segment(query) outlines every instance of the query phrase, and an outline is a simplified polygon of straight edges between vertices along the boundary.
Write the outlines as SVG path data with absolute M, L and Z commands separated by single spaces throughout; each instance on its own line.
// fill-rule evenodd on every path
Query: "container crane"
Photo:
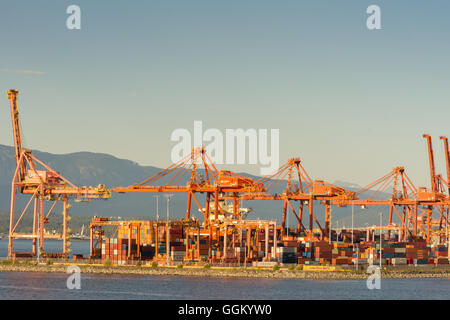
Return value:
M 436 174 L 432 139 L 430 135 L 424 134 L 423 136 L 427 141 L 431 189 L 423 187 L 416 187 L 406 173 L 404 167 L 397 167 L 381 178 L 356 191 L 357 196 L 370 190 L 373 191 L 368 197 L 347 203 L 351 203 L 365 207 L 370 206 L 389 206 L 389 223 L 388 227 L 393 226 L 392 221 L 394 211 L 402 222 L 399 234 L 399 240 L 406 239 L 408 233 L 411 238 L 418 238 L 419 229 L 426 239 L 429 244 L 431 241 L 432 227 L 438 225 L 440 231 L 444 217 L 443 212 L 449 201 L 447 196 L 443 192 L 442 183 L 448 185 L 448 184 L 441 176 Z M 381 194 L 387 190 L 392 185 L 392 191 L 389 197 L 384 199 L 377 199 Z M 436 208 L 440 213 L 440 220 L 433 220 L 433 210 Z M 409 228 L 410 223 L 413 225 L 412 232 Z M 447 159 L 447 165 L 449 168 L 449 162 Z M 387 236 L 390 237 L 390 229 Z M 446 140 L 443 136 L 444 144 Z M 446 159 L 449 158 L 447 152 Z M 447 147 L 446 152 L 448 149 L 448 142 Z
M 55 255 L 62 257 L 67 257 L 69 252 L 69 247 L 68 211 L 71 206 L 68 201 L 72 197 L 76 198 L 76 201 L 90 201 L 90 199 L 107 199 L 111 197 L 111 190 L 102 185 L 95 187 L 78 187 L 41 161 L 30 150 L 23 148 L 18 109 L 17 98 L 20 91 L 13 89 L 7 91 L 7 95 L 10 103 L 16 165 L 16 169 L 12 180 L 10 214 L 8 257 L 33 257 L 38 253 L 37 240 L 39 240 L 39 252 L 40 256 L 46 256 L 44 243 L 46 235 L 44 229 L 50 215 L 58 202 L 62 202 L 63 208 L 63 231 L 62 235 L 63 245 L 63 252 Z M 16 230 L 20 222 L 33 202 L 33 225 L 31 238 L 33 239 L 32 252 L 14 252 L 13 247 L 13 242 L 15 238 L 20 237 Z M 16 196 L 18 191 L 23 194 L 31 196 L 16 222 L 15 218 L 16 204 Z M 45 200 L 54 202 L 46 214 L 45 210 Z
M 323 239 L 328 239 L 330 225 L 331 209 L 331 205 L 343 206 L 350 200 L 355 199 L 354 193 L 350 191 L 322 180 L 312 180 L 308 173 L 301 164 L 300 158 L 291 158 L 272 174 L 263 177 L 256 182 L 264 184 L 265 192 L 250 192 L 241 194 L 240 200 L 283 200 L 282 223 L 282 232 L 286 234 L 286 221 L 287 215 L 291 210 L 298 222 L 298 234 L 304 232 L 311 240 L 313 237 L 314 222 L 319 227 Z M 325 207 L 325 225 L 322 227 L 316 216 L 314 209 L 314 201 L 320 201 Z M 309 225 L 307 228 L 303 223 L 303 217 L 305 205 L 309 215 Z M 291 201 L 299 201 L 299 207 L 297 212 Z M 285 191 L 280 194 L 276 193 L 276 187 Z M 222 197 L 225 199 L 230 199 L 230 197 Z
M 440 139 L 443 140 L 445 156 L 446 163 L 447 181 L 442 181 L 443 180 L 441 176 L 441 181 L 446 185 L 448 189 L 448 194 L 450 197 L 450 152 L 449 147 L 448 138 L 444 136 L 440 136 Z
M 264 192 L 263 185 L 248 178 L 230 171 L 218 171 L 207 154 L 204 147 L 193 148 L 191 153 L 170 166 L 151 177 L 139 183 L 126 187 L 117 187 L 112 189 L 116 192 L 121 193 L 183 193 L 187 194 L 186 220 L 190 219 L 191 214 L 192 200 L 196 203 L 205 220 L 205 225 L 208 225 L 210 218 L 210 201 L 214 200 L 214 220 L 218 219 L 219 210 L 224 215 L 224 209 L 221 208 L 219 199 L 220 195 L 228 194 L 233 200 L 233 216 L 237 217 L 239 212 L 238 205 L 238 194 L 245 192 Z M 206 193 L 206 205 L 201 205 L 196 193 Z M 184 178 L 189 180 L 185 185 L 180 185 L 180 181 Z
M 442 223 L 444 219 L 445 202 L 448 202 L 448 198 L 445 194 L 444 188 L 443 184 L 446 184 L 448 188 L 448 183 L 443 179 L 441 175 L 437 175 L 436 172 L 434 158 L 434 153 L 432 143 L 432 139 L 430 135 L 424 134 L 423 136 L 427 142 L 430 171 L 431 187 L 431 192 L 430 192 L 424 188 L 420 188 L 428 197 L 439 203 L 434 205 L 440 213 L 439 226 L 439 234 L 442 228 Z M 433 206 L 429 204 L 427 212 L 427 241 L 430 242 L 431 240 L 431 224 L 433 213 Z M 446 137 L 441 137 L 442 140 L 444 140 L 444 146 L 446 155 L 447 169 L 448 167 L 448 140 L 446 145 Z M 424 194 L 419 194 L 419 198 L 423 198 Z

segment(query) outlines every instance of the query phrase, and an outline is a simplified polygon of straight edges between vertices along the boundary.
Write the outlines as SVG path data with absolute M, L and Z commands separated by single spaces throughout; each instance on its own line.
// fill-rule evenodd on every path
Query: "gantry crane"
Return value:
M 392 225 L 394 211 L 402 223 L 399 235 L 400 240 L 407 230 L 407 222 L 414 221 L 414 230 L 417 230 L 417 212 L 419 203 L 417 202 L 416 197 L 418 191 L 407 174 L 404 167 L 394 167 L 389 173 L 369 184 L 361 188 L 355 192 L 359 199 L 347 202 L 348 204 L 357 205 L 366 208 L 369 206 L 389 206 L 389 223 L 387 228 L 392 227 L 388 232 L 388 237 L 390 237 L 391 231 L 399 229 Z M 379 199 L 386 191 L 390 187 L 392 187 L 391 191 L 387 197 Z M 362 198 L 362 193 L 368 193 L 366 197 Z M 402 211 L 400 214 L 399 207 Z
M 449 188 L 448 182 L 443 179 L 441 175 L 437 175 L 436 172 L 434 158 L 434 153 L 432 143 L 432 139 L 430 135 L 424 134 L 423 136 L 427 142 L 429 162 L 430 169 L 431 191 L 421 188 L 428 193 L 428 197 L 439 203 L 434 205 L 440 213 L 438 233 L 441 235 L 442 226 L 444 219 L 447 226 L 448 223 L 447 217 L 444 213 L 448 207 L 449 198 L 445 195 L 445 185 Z M 431 224 L 433 212 L 433 206 L 428 206 L 427 215 L 427 240 L 430 241 L 431 233 Z M 449 168 L 448 141 L 446 137 L 441 137 L 442 140 L 444 140 L 444 147 L 447 171 L 447 175 L 449 175 Z
M 266 192 L 252 192 L 242 193 L 239 198 L 241 200 L 283 200 L 282 223 L 282 232 L 286 234 L 286 222 L 287 214 L 291 211 L 297 220 L 298 224 L 298 234 L 304 232 L 306 236 L 312 239 L 313 237 L 314 221 L 321 231 L 322 239 L 328 239 L 330 228 L 331 205 L 344 206 L 350 200 L 355 199 L 355 194 L 350 191 L 322 180 L 312 180 L 308 173 L 301 164 L 300 158 L 291 158 L 283 165 L 272 174 L 263 177 L 257 182 L 265 185 Z M 314 201 L 320 201 L 325 207 L 325 225 L 322 227 L 316 216 L 314 208 Z M 308 210 L 309 216 L 309 225 L 307 228 L 303 223 L 303 215 L 305 205 Z M 298 214 L 293 205 L 292 201 L 299 201 Z M 276 193 L 276 187 L 283 189 L 281 194 Z M 228 199 L 231 197 L 222 197 Z
M 208 235 L 209 242 L 223 240 L 226 245 L 227 233 L 227 221 L 231 219 L 242 220 L 241 211 L 239 207 L 239 197 L 241 193 L 265 191 L 263 184 L 256 182 L 252 179 L 243 176 L 230 171 L 218 171 L 207 154 L 204 147 L 193 148 L 191 153 L 170 166 L 151 177 L 139 183 L 126 187 L 117 187 L 112 189 L 118 193 L 183 193 L 187 195 L 187 202 L 185 218 L 181 222 L 190 224 L 195 217 L 191 217 L 192 202 L 195 202 L 204 219 L 203 223 L 195 227 L 191 226 L 185 229 L 187 240 L 190 236 L 199 239 L 200 234 Z M 231 213 L 223 204 L 222 198 L 228 195 L 233 201 Z M 202 204 L 198 194 L 206 194 L 205 205 Z M 170 232 L 170 222 L 166 221 L 166 235 Z M 186 248 L 189 249 L 189 242 L 187 241 Z M 182 181 L 188 181 L 183 186 Z M 223 218 L 218 218 L 220 213 Z M 196 247 L 199 249 L 199 242 Z
M 62 235 L 63 245 L 63 252 L 58 255 L 66 258 L 69 252 L 68 245 L 69 236 L 68 233 L 68 211 L 71 206 L 68 202 L 69 198 L 74 197 L 79 201 L 88 201 L 91 199 L 107 199 L 111 197 L 111 190 L 102 185 L 95 187 L 78 187 L 41 161 L 33 154 L 31 150 L 23 148 L 21 131 L 20 127 L 18 106 L 17 102 L 18 90 L 12 89 L 7 91 L 7 95 L 10 103 L 16 165 L 16 169 L 12 181 L 10 215 L 9 237 L 8 254 L 10 258 L 14 255 L 32 257 L 37 254 L 37 240 L 39 240 L 39 252 L 40 256 L 45 255 L 45 248 L 44 244 L 45 238 L 44 226 L 48 221 L 49 216 L 52 212 L 58 202 L 62 202 L 63 206 L 63 231 Z M 14 252 L 13 247 L 13 242 L 15 238 L 19 236 L 16 232 L 18 225 L 33 202 L 34 200 L 33 223 L 33 230 L 31 236 L 33 240 L 32 252 Z M 15 218 L 16 204 L 16 196 L 18 191 L 25 195 L 29 195 L 30 198 L 16 222 Z M 54 202 L 46 214 L 45 210 L 45 200 Z
M 445 159 L 446 163 L 446 168 L 447 178 L 446 182 L 441 176 L 439 176 L 441 183 L 445 184 L 447 187 L 448 194 L 450 197 L 450 152 L 449 147 L 448 138 L 444 136 L 440 136 L 440 138 L 443 142 L 444 146 Z
M 443 193 L 444 189 L 443 184 L 448 185 L 441 175 L 437 175 L 435 166 L 431 135 L 424 134 L 423 136 L 427 141 L 431 189 L 423 187 L 416 187 L 406 173 L 404 167 L 397 167 L 381 178 L 356 191 L 356 195 L 360 196 L 362 193 L 370 190 L 373 191 L 368 197 L 348 202 L 348 204 L 360 205 L 364 207 L 371 206 L 389 206 L 389 224 L 387 228 L 393 227 L 388 232 L 388 237 L 390 237 L 390 231 L 399 229 L 392 224 L 393 212 L 395 211 L 401 222 L 401 226 L 399 234 L 399 240 L 407 240 L 408 237 L 416 239 L 420 230 L 427 242 L 431 243 L 432 229 L 435 225 L 439 227 L 438 233 L 442 235 L 441 231 L 444 219 L 447 225 L 447 218 L 443 215 L 445 208 L 448 210 L 449 198 Z M 393 186 L 389 197 L 384 199 L 377 199 L 389 186 Z M 449 167 L 448 142 L 445 137 L 441 137 L 446 148 L 446 157 L 447 167 Z M 440 220 L 433 220 L 433 210 L 436 208 L 440 213 Z M 410 230 L 409 225 L 412 225 L 412 231 Z M 402 213 L 397 209 L 401 208 Z
M 264 188 L 262 184 L 256 182 L 251 179 L 230 171 L 218 171 L 207 154 L 204 147 L 193 148 L 191 153 L 170 166 L 151 177 L 139 183 L 126 187 L 117 187 L 113 189 L 117 193 L 187 193 L 187 206 L 185 220 L 190 219 L 191 214 L 192 200 L 196 203 L 204 218 L 207 226 L 210 219 L 210 209 L 211 197 L 213 197 L 214 205 L 214 220 L 218 219 L 219 212 L 225 213 L 223 209 L 220 205 L 219 197 L 226 194 L 231 196 L 233 200 L 233 216 L 238 216 L 238 194 L 245 192 L 263 192 Z M 198 193 L 206 193 L 206 206 L 202 205 L 196 195 Z M 178 185 L 183 178 L 188 178 L 188 182 L 184 185 Z

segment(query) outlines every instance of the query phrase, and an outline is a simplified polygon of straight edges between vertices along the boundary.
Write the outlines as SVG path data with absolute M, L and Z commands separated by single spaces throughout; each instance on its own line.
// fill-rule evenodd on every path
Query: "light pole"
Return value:
M 330 212 L 329 220 L 330 218 L 329 225 L 329 243 L 330 245 L 332 241 L 331 240 L 332 231 L 331 233 L 332 226 L 332 216 Z
M 354 204 L 352 200 L 352 224 L 351 239 L 353 250 L 354 252 L 354 234 L 353 229 L 354 231 Z
M 166 223 L 167 230 L 166 235 L 167 235 L 166 246 L 166 265 L 169 265 L 170 247 L 170 239 L 169 220 L 169 213 L 170 203 L 170 199 L 172 196 L 172 194 L 168 194 L 164 196 L 167 198 L 167 205 L 166 203 L 167 208 Z
M 380 259 L 379 257 L 380 263 L 380 271 L 381 273 L 382 263 L 382 212 L 380 211 L 380 240 Z
M 158 195 L 153 196 L 156 198 L 156 217 L 158 223 L 159 220 L 159 198 L 160 196 Z
M 40 261 L 40 239 L 41 238 L 37 237 L 37 243 L 38 247 L 37 254 L 37 263 L 41 262 Z
M 338 236 L 339 234 L 339 222 L 337 219 L 336 224 L 336 242 L 340 241 L 339 240 Z
M 450 257 L 450 243 L 448 229 L 448 224 L 449 220 L 448 222 L 449 214 L 449 209 L 447 209 L 446 220 L 446 234 L 447 240 L 448 252 L 448 256 L 446 257 Z
M 289 211 L 288 209 L 286 216 L 286 221 L 287 219 L 286 224 L 287 227 L 286 228 L 286 233 L 288 237 L 289 240 Z

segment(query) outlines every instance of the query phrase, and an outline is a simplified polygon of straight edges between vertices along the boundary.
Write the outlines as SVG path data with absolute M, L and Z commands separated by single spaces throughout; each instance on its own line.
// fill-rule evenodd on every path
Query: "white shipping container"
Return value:
M 407 263 L 407 262 L 406 258 L 394 258 L 391 260 L 393 265 L 406 265 Z
M 271 261 L 266 261 L 262 262 L 253 262 L 253 266 L 256 267 L 264 267 L 271 268 L 275 265 L 277 265 L 277 262 Z
M 297 253 L 297 248 L 295 247 L 277 247 L 277 252 L 280 253 Z
M 172 253 L 171 256 L 171 257 L 184 258 L 185 256 L 184 252 L 183 254 L 176 254 Z
M 353 264 L 357 265 L 356 264 L 360 265 L 369 263 L 368 262 L 368 259 L 358 258 L 353 258 L 352 260 Z

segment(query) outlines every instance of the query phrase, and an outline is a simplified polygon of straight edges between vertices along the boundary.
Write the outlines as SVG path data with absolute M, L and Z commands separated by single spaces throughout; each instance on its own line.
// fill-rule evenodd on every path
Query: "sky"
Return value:
M 195 119 L 202 121 L 204 129 L 280 129 L 280 165 L 290 157 L 300 157 L 303 165 L 312 177 L 332 182 L 337 180 L 366 185 L 387 173 L 394 167 L 402 165 L 417 186 L 429 186 L 428 158 L 423 133 L 432 134 L 438 171 L 445 174 L 443 150 L 439 135 L 449 135 L 450 88 L 450 1 L 424 1 L 343 0 L 339 1 L 197 0 L 135 1 L 1 1 L 0 6 L 0 88 L 3 92 L 11 88 L 19 89 L 19 108 L 25 145 L 30 148 L 60 154 L 82 151 L 107 153 L 145 165 L 168 167 L 174 142 L 169 139 L 176 128 L 186 128 L 192 132 Z M 0 144 L 13 145 L 8 101 L 4 92 L 0 98 Z M 70 30 L 66 28 L 67 7 L 73 3 L 81 8 L 81 30 Z M 367 6 L 377 4 L 381 10 L 381 31 L 366 28 Z M 235 165 L 220 167 L 259 174 L 260 165 Z

